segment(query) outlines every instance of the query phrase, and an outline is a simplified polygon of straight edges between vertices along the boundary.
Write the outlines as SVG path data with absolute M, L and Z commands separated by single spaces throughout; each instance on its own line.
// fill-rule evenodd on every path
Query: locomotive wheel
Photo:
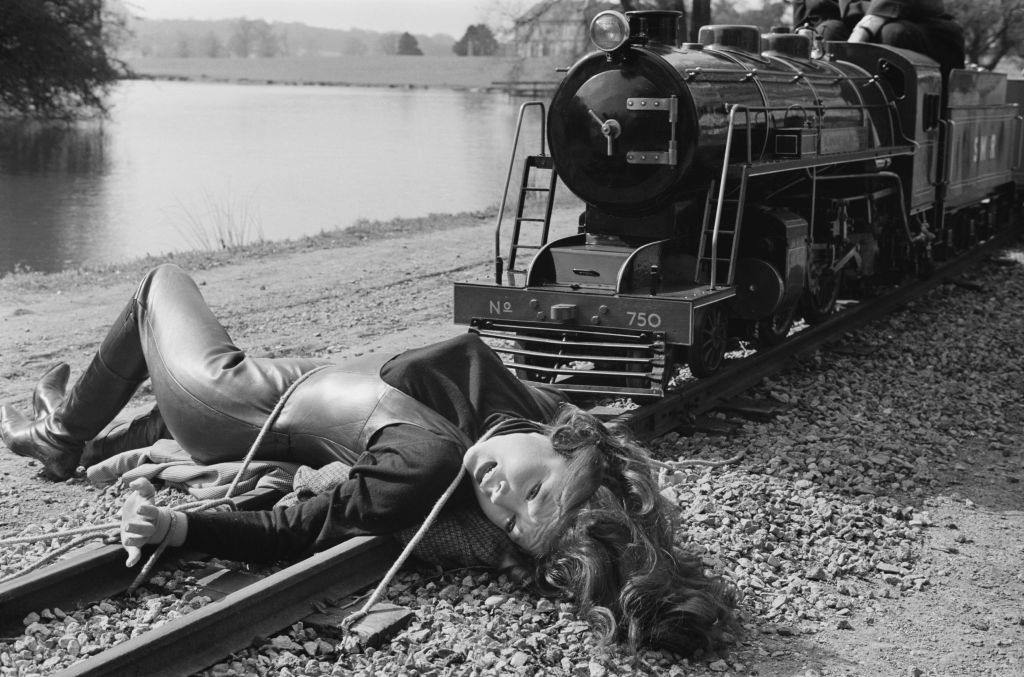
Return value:
M 693 375 L 699 378 L 711 376 L 723 365 L 728 335 L 728 322 L 725 314 L 719 306 L 712 306 L 697 315 L 694 334 L 694 343 L 690 347 L 688 353 L 688 364 Z
M 830 267 L 824 267 L 811 276 L 810 287 L 805 290 L 802 300 L 802 315 L 809 325 L 819 324 L 824 321 L 835 312 L 840 289 L 841 275 L 832 271 Z
M 756 327 L 756 335 L 760 345 L 767 347 L 777 346 L 786 339 L 794 323 L 796 312 L 796 307 L 792 305 L 788 308 L 783 308 L 774 314 L 757 322 Z

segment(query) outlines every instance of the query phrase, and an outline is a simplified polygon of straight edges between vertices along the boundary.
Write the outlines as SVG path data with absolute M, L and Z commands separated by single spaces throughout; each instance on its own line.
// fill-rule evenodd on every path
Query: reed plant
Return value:
M 251 199 L 237 198 L 228 193 L 216 195 L 204 188 L 197 206 L 189 206 L 179 201 L 179 207 L 183 215 L 183 222 L 174 226 L 176 230 L 192 249 L 204 251 L 214 251 L 240 248 L 264 240 L 261 218 Z

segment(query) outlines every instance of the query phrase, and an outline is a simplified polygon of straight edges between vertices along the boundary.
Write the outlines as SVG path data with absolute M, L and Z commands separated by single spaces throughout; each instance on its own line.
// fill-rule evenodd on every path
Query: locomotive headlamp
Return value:
M 590 38 L 597 48 L 607 52 L 613 51 L 625 44 L 629 37 L 629 25 L 627 17 L 619 12 L 612 10 L 607 10 L 596 15 L 590 24 Z

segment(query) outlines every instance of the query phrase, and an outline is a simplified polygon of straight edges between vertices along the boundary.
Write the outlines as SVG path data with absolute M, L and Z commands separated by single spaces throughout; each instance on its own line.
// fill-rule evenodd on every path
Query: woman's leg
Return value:
M 59 403 L 52 403 L 34 420 L 28 420 L 9 407 L 0 408 L 0 432 L 7 447 L 14 453 L 35 458 L 41 462 L 47 475 L 57 479 L 65 479 L 74 474 L 85 442 L 95 436 L 121 409 L 147 375 L 145 362 L 137 343 L 127 338 L 133 331 L 133 305 L 131 301 L 117 318 L 85 371 Z
M 210 311 L 193 280 L 176 266 L 162 266 L 144 280 L 136 297 L 138 341 L 145 358 L 162 418 L 172 436 L 195 458 L 202 462 L 237 460 L 244 456 L 280 397 L 296 378 L 324 362 L 300 358 L 252 358 L 234 345 L 227 333 Z M 288 435 L 270 432 L 262 442 L 258 458 L 287 458 Z
M 94 438 L 86 443 L 80 464 L 87 467 L 125 451 L 151 446 L 161 439 L 171 439 L 172 435 L 167 429 L 158 407 L 155 405 L 146 411 L 127 418 L 116 419 Z
M 194 282 L 176 266 L 166 264 L 148 273 L 110 330 L 90 364 L 59 405 L 43 417 L 31 422 L 5 407 L 0 410 L 0 435 L 13 452 L 40 460 L 48 474 L 61 480 L 71 475 L 78 464 L 85 442 L 96 436 L 118 414 L 141 382 L 150 375 L 162 418 L 171 434 L 198 460 L 206 462 L 241 458 L 279 397 L 293 380 L 319 363 L 311 360 L 249 358 L 235 346 L 211 313 Z M 260 458 L 273 457 L 287 449 L 287 436 L 271 434 L 264 441 Z

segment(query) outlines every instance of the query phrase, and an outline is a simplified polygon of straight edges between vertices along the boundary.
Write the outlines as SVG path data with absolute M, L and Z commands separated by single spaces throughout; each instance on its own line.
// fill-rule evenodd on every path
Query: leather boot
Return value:
M 67 479 L 73 475 L 77 467 L 83 444 L 67 437 L 60 428 L 52 426 L 49 421 L 52 415 L 32 422 L 19 412 L 9 406 L 1 406 L 0 411 L 0 435 L 8 448 L 16 454 L 36 459 L 43 465 L 44 473 L 52 479 L 59 480 Z
M 172 439 L 156 405 L 151 410 L 128 421 L 123 421 L 109 427 L 92 440 L 86 443 L 84 452 L 81 459 L 81 464 L 87 467 L 125 451 L 151 446 L 161 439 Z
M 133 298 L 114 323 L 86 370 L 59 404 L 43 416 L 30 421 L 11 407 L 0 407 L 0 436 L 7 447 L 16 454 L 34 458 L 42 464 L 46 475 L 59 481 L 71 477 L 77 468 L 86 442 L 96 436 L 116 416 L 148 374 L 136 323 L 136 306 Z M 46 396 L 53 394 L 51 387 L 42 385 L 35 390 L 43 394 L 38 406 L 45 407 L 53 402 Z
M 70 372 L 70 366 L 66 363 L 61 362 L 50 368 L 39 380 L 33 393 L 33 418 L 37 419 L 53 412 L 65 398 L 65 393 Z

